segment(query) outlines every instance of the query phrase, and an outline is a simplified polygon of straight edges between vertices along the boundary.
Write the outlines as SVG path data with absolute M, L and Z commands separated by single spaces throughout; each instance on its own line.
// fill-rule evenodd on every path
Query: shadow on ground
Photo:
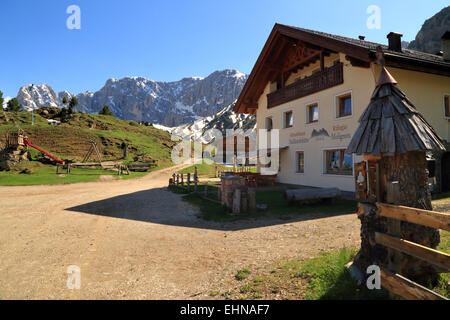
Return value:
M 154 188 L 148 190 L 122 195 L 65 209 L 65 210 L 108 217 L 160 224 L 185 227 L 217 230 L 232 231 L 264 227 L 295 222 L 317 219 L 355 213 L 342 213 L 328 214 L 314 213 L 290 214 L 289 220 L 285 217 L 265 216 L 229 222 L 217 222 L 209 221 L 199 218 L 199 210 L 188 203 L 182 200 L 182 195 L 172 193 L 165 188 Z

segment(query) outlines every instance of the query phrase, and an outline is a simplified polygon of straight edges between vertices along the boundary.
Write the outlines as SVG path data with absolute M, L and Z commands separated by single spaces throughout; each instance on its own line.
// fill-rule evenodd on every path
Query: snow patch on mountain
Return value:
M 211 142 L 214 137 L 213 132 L 209 129 L 218 129 L 224 137 L 227 129 L 234 129 L 232 130 L 242 129 L 244 132 L 256 130 L 256 118 L 254 115 L 244 114 L 237 114 L 233 112 L 233 109 L 235 102 L 232 103 L 213 115 L 199 119 L 189 124 L 171 128 L 158 126 L 154 127 L 160 128 L 173 134 L 174 135 L 184 139 L 190 140 L 207 144 Z
M 7 108 L 7 105 L 8 101 L 12 99 L 11 97 L 7 96 L 8 97 L 4 97 L 4 99 L 2 108 L 5 109 Z
M 39 108 L 45 106 L 58 107 L 57 97 L 55 92 L 49 85 L 45 84 L 39 85 L 27 85 L 20 88 L 17 97 L 19 101 L 23 106 L 24 110 L 29 111 L 35 108 Z

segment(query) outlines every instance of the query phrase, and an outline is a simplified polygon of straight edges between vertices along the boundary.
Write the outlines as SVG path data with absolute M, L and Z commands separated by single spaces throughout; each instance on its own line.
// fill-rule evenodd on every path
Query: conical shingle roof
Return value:
M 353 137 L 346 151 L 349 154 L 355 153 L 359 155 L 373 155 L 377 156 L 383 153 L 397 153 L 401 154 L 411 151 L 445 150 L 443 142 L 432 127 L 416 109 L 401 90 L 396 85 L 397 81 L 393 78 L 387 70 L 383 67 L 381 74 L 368 106 L 362 115 L 359 120 L 360 124 Z

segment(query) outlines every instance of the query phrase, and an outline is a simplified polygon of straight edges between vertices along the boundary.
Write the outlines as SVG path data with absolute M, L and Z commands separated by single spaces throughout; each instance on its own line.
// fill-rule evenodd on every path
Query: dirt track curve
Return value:
M 182 201 L 180 196 L 166 191 L 169 176 L 176 169 L 172 168 L 151 173 L 140 179 L 117 181 L 106 181 L 65 185 L 18 187 L 0 187 L 0 299 L 199 299 L 208 298 L 211 291 L 221 292 L 229 286 L 237 270 L 244 267 L 256 268 L 273 262 L 281 258 L 306 258 L 315 256 L 322 250 L 359 245 L 359 223 L 355 214 L 327 217 L 319 215 L 305 215 L 295 221 L 267 220 L 238 222 L 225 224 L 206 222 L 196 217 L 197 209 Z M 81 268 L 81 289 L 69 290 L 66 283 L 68 278 L 67 269 L 71 264 Z

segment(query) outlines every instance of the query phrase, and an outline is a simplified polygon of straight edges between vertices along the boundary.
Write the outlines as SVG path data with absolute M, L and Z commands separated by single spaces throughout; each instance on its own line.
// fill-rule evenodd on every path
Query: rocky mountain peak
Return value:
M 432 54 L 436 54 L 438 52 L 442 50 L 442 46 L 441 37 L 445 32 L 450 30 L 450 5 L 439 12 L 429 19 L 425 21 L 422 27 L 418 33 L 414 41 L 411 42 L 408 47 L 410 49 L 416 50 Z
M 116 117 L 123 119 L 156 123 L 171 127 L 182 125 L 213 114 L 219 111 L 237 99 L 248 76 L 236 70 L 227 69 L 214 72 L 205 78 L 197 77 L 184 78 L 180 81 L 168 82 L 160 82 L 141 77 L 125 77 L 120 79 L 112 78 L 107 80 L 102 88 L 96 92 L 87 91 L 76 95 L 79 104 L 76 109 L 89 113 L 98 113 L 104 105 L 108 105 Z M 18 95 L 19 102 L 31 110 L 31 107 L 56 106 L 61 107 L 64 96 L 69 100 L 74 94 L 64 90 L 56 95 L 52 88 L 46 85 L 40 85 L 30 89 L 29 86 L 22 87 Z
M 46 84 L 36 85 L 31 84 L 20 87 L 17 98 L 22 105 L 23 105 L 25 110 L 30 110 L 33 108 L 38 108 L 43 106 L 58 107 L 57 97 L 55 92 L 50 86 Z

